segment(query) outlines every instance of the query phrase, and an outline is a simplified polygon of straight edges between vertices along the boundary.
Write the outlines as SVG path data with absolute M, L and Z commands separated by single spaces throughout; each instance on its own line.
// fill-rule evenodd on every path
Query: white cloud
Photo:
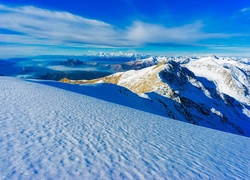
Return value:
M 31 6 L 17 7 L 11 7 L 3 5 L 0 5 L 0 28 L 8 29 L 13 31 L 20 32 L 19 34 L 0 34 L 0 42 L 9 43 L 31 44 L 52 45 L 59 45 L 76 46 L 83 45 L 106 46 L 108 47 L 113 46 L 123 47 L 130 46 L 137 46 L 149 43 L 164 43 L 187 44 L 191 44 L 202 39 L 215 38 L 225 38 L 235 36 L 221 33 L 208 33 L 202 32 L 203 24 L 199 21 L 178 27 L 166 27 L 162 25 L 154 24 L 150 24 L 139 21 L 134 22 L 131 26 L 121 29 L 102 21 L 89 19 L 66 12 L 58 11 L 52 11 Z
M 248 7 L 246 8 L 244 8 L 239 11 L 243 13 L 244 13 L 248 11 L 250 11 L 250 8 Z
M 225 38 L 230 37 L 236 35 L 231 35 L 220 33 L 213 33 L 211 34 L 202 32 L 201 30 L 203 26 L 203 24 L 199 21 L 194 22 L 196 23 L 186 25 L 179 27 L 174 27 L 168 28 L 160 25 L 154 24 L 149 24 L 138 21 L 128 28 L 128 39 L 133 40 L 137 42 L 144 43 L 170 43 L 185 44 L 189 44 L 197 41 L 202 39 L 215 38 Z
M 93 20 L 74 15 L 70 13 L 46 10 L 30 6 L 14 8 L 9 7 L 1 5 L 0 8 L 0 28 L 8 29 L 23 33 L 23 35 L 13 36 L 13 41 L 16 41 L 18 38 L 18 42 L 26 43 L 28 38 L 30 40 L 34 39 L 34 43 L 39 43 L 40 39 L 47 39 L 47 42 L 52 43 L 56 43 L 61 44 L 70 41 L 70 42 L 102 44 L 106 44 L 108 40 L 116 41 L 112 38 L 117 36 L 117 30 L 111 25 L 101 21 Z M 3 41 L 7 38 L 8 39 L 10 38 L 6 36 L 6 38 L 0 40 Z
M 247 7 L 243 8 L 237 11 L 232 15 L 231 19 L 235 19 L 245 17 L 249 17 L 250 13 L 250 7 Z

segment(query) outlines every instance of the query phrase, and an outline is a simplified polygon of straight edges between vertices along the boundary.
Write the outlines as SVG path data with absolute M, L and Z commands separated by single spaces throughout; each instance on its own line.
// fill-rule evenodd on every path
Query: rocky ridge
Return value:
M 240 62 L 235 63 L 234 61 L 225 60 L 214 57 L 199 58 L 194 60 L 189 58 L 184 60 L 176 61 L 166 59 L 158 62 L 157 65 L 153 65 L 139 70 L 132 70 L 124 72 L 120 72 L 106 77 L 92 80 L 76 80 L 61 79 L 62 82 L 82 84 L 110 83 L 125 87 L 138 95 L 142 98 L 146 99 L 152 103 L 152 108 L 155 108 L 156 114 L 191 123 L 220 130 L 248 136 L 250 136 L 250 115 L 249 80 L 249 75 L 247 71 L 249 67 L 242 66 Z

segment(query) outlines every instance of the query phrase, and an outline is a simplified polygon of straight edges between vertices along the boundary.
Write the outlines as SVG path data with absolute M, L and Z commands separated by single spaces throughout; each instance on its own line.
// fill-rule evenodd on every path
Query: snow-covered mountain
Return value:
M 38 81 L 32 82 L 6 77 L 0 77 L 0 179 L 134 179 L 249 179 L 249 162 L 250 158 L 249 149 L 249 138 L 177 121 L 113 103 L 107 101 L 112 93 L 121 91 L 119 98 L 123 97 L 124 105 L 128 105 L 134 100 L 138 99 L 136 94 L 120 86 L 109 84 L 100 84 L 80 86 L 50 81 Z M 165 72 L 170 65 L 152 67 L 151 70 L 155 72 Z M 106 101 L 87 96 L 93 94 L 104 97 L 100 92 L 107 93 Z M 133 98 L 125 98 L 126 95 Z M 117 101 L 114 96 L 112 100 Z
M 246 102 L 249 106 L 250 102 L 250 65 L 232 60 L 228 59 L 222 59 L 220 60 L 216 58 L 212 57 L 206 57 L 208 58 L 203 58 L 196 61 L 189 62 L 186 66 L 188 69 L 195 73 L 196 76 L 203 77 L 215 83 L 218 92 L 226 94 L 232 97 L 241 102 Z
M 133 70 L 137 70 L 141 69 L 154 65 L 158 64 L 163 59 L 159 59 L 155 57 L 151 56 L 149 57 L 144 59 L 144 58 L 136 60 L 123 63 L 119 64 L 114 64 L 110 66 L 112 68 L 110 69 L 117 72 L 122 71 Z
M 147 101 L 146 105 L 151 103 L 150 109 L 156 114 L 191 123 L 224 131 L 243 135 L 250 136 L 250 64 L 247 60 L 242 61 L 231 58 L 219 58 L 214 55 L 209 57 L 191 58 L 179 57 L 175 58 L 157 57 L 155 58 L 151 57 L 146 59 L 133 62 L 130 67 L 136 67 L 139 63 L 140 70 L 132 70 L 124 72 L 120 72 L 106 77 L 87 81 L 83 80 L 74 81 L 74 80 L 63 79 L 64 82 L 83 84 L 102 83 L 112 83 L 126 88 L 139 95 L 143 101 Z M 148 111 L 148 106 L 145 106 L 145 111 Z

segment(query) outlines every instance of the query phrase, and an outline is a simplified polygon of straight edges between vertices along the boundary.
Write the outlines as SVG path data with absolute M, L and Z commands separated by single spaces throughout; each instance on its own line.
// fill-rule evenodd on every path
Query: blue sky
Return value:
M 112 0 L 108 1 L 98 0 L 70 0 L 38 0 L 34 1 L 28 0 L 0 0 L 0 56 L 22 56 L 48 54 L 62 54 L 79 55 L 88 53 L 109 52 L 132 52 L 154 54 L 179 55 L 213 54 L 230 55 L 250 56 L 250 0 L 211 0 L 207 1 L 193 0 L 189 1 L 179 0 L 156 0 L 152 1 L 138 0 Z

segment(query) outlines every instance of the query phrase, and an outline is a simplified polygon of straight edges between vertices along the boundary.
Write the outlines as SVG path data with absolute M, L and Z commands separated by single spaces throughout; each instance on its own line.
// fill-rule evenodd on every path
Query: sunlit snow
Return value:
M 248 179 L 250 175 L 249 169 L 250 155 L 250 138 L 214 130 L 177 121 L 108 102 L 58 88 L 12 78 L 0 77 L 0 179 Z

